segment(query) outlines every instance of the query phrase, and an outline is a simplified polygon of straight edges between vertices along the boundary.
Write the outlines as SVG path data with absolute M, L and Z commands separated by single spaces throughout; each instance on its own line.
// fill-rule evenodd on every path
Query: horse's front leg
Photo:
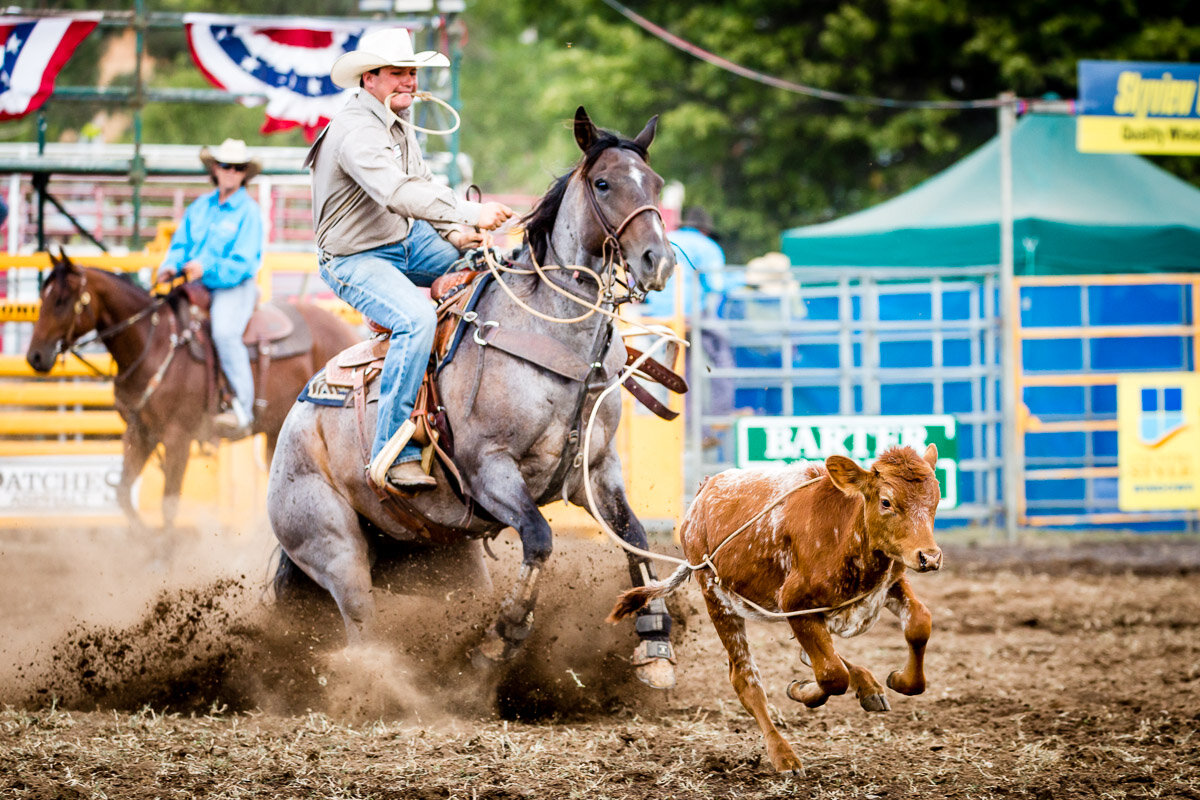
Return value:
M 494 458 L 487 466 L 474 474 L 470 482 L 477 501 L 499 521 L 516 530 L 521 538 L 523 556 L 521 569 L 517 580 L 504 599 L 497 620 L 487 632 L 483 641 L 471 654 L 472 661 L 477 667 L 486 669 L 513 657 L 532 631 L 534 610 L 542 568 L 552 552 L 552 530 L 534 501 L 515 463 Z
M 589 470 L 596 507 L 593 511 L 582 485 L 571 495 L 571 502 L 588 509 L 593 515 L 598 514 L 623 541 L 643 551 L 648 550 L 648 539 L 644 528 L 629 505 L 618 459 L 610 450 L 597 469 Z M 670 642 L 671 619 L 664 600 L 657 597 L 636 615 L 635 628 L 640 640 L 631 658 L 637 678 L 654 689 L 672 689 L 676 682 L 674 666 L 676 662 Z M 626 550 L 632 585 L 639 588 L 657 579 L 652 559 Z
M 190 451 L 192 437 L 190 433 L 179 429 L 172 429 L 165 434 L 163 441 L 164 448 L 163 463 L 164 482 L 162 504 L 162 514 L 164 533 L 169 534 L 174 531 L 181 500 L 183 482 Z
M 134 422 L 128 423 L 122 438 L 123 448 L 123 457 L 121 475 L 116 491 L 118 504 L 127 519 L 134 534 L 143 539 L 149 530 L 132 501 L 132 486 L 140 475 L 156 444 L 154 440 L 143 427 Z
M 921 694 L 925 689 L 925 677 L 923 669 L 924 651 L 932 630 L 932 617 L 926 606 L 916 598 L 906 577 L 902 575 L 889 589 L 885 605 L 902 621 L 904 635 L 909 647 L 909 655 L 905 669 L 891 672 L 886 684 L 895 691 L 907 695 Z

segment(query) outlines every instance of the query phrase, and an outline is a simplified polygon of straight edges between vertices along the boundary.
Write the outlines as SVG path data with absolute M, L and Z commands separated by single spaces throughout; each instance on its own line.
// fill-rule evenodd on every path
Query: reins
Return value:
M 154 335 L 160 321 L 157 311 L 167 303 L 167 297 L 163 296 L 151 301 L 149 305 L 132 315 L 102 330 L 97 328 L 68 345 L 84 309 L 91 304 L 92 294 L 87 289 L 87 272 L 81 272 L 80 295 L 76 298 L 71 326 L 59 345 L 58 355 L 72 354 L 99 376 L 109 377 L 84 357 L 77 349 L 94 341 L 104 341 L 128 329 L 146 317 L 152 315 L 152 324 L 142 351 L 132 363 L 112 377 L 115 385 L 127 380 L 149 355 L 154 343 Z M 150 379 L 136 404 L 127 409 L 135 414 L 142 410 L 161 383 L 163 377 L 183 339 L 176 333 L 174 315 L 169 313 L 171 329 L 169 342 L 171 346 L 167 356 Z

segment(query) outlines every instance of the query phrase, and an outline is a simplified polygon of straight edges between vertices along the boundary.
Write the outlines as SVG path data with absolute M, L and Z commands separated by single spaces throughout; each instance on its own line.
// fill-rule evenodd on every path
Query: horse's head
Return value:
M 36 372 L 46 373 L 52 368 L 58 355 L 70 348 L 76 339 L 95 328 L 97 324 L 96 310 L 87 286 L 86 273 L 63 253 L 59 256 L 50 253 L 52 267 L 41 289 L 40 308 L 27 353 L 27 361 Z
M 572 172 L 560 178 L 525 220 L 528 239 L 536 258 L 561 264 L 577 263 L 604 269 L 623 262 L 632 294 L 641 297 L 648 291 L 663 289 L 676 262 L 657 206 L 664 180 L 648 165 L 647 154 L 656 130 L 657 117 L 653 117 L 635 138 L 627 139 L 595 127 L 582 106 L 576 111 L 573 134 L 584 156 Z

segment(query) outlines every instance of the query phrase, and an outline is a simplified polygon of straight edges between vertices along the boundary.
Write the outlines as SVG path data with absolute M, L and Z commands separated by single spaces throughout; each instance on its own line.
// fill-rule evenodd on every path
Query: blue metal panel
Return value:
M 922 341 L 903 341 L 883 342 L 879 343 L 879 366 L 883 368 L 901 368 L 912 367 L 931 368 L 933 364 L 933 343 L 927 339 Z
M 880 387 L 881 413 L 885 415 L 924 414 L 932 413 L 934 406 L 933 400 L 934 396 L 932 383 L 906 383 L 898 384 L 884 385 Z
M 1089 287 L 1087 293 L 1090 321 L 1095 325 L 1183 324 L 1189 319 L 1190 293 L 1184 285 L 1104 285 Z

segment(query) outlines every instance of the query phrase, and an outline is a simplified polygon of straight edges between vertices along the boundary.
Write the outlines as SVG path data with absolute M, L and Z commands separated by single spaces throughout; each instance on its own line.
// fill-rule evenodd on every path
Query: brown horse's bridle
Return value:
M 166 297 L 161 297 L 133 315 L 103 330 L 95 328 L 91 339 L 85 336 L 75 342 L 72 337 L 84 310 L 91 302 L 91 294 L 87 289 L 87 272 L 81 272 L 81 283 L 79 293 L 75 301 L 73 319 L 67 333 L 59 343 L 58 354 L 65 355 L 68 351 L 99 375 L 104 374 L 83 356 L 76 348 L 96 340 L 102 341 L 125 330 L 144 318 L 152 315 L 151 329 L 146 339 L 146 344 L 139 356 L 125 368 L 125 375 L 129 376 L 148 356 L 154 341 L 154 333 L 161 319 L 157 312 L 166 302 Z M 161 383 L 162 378 L 173 359 L 175 352 L 184 340 L 176 334 L 174 314 L 168 314 L 171 330 L 170 340 L 172 345 L 167 356 L 148 382 L 144 391 L 130 411 L 137 413 L 144 408 L 150 397 Z M 113 377 L 115 383 L 121 382 L 121 374 Z
M 635 292 L 634 283 L 620 245 L 620 237 L 636 217 L 645 212 L 653 212 L 662 221 L 661 213 L 655 204 L 646 204 L 633 209 L 615 229 L 608 221 L 600 205 L 591 182 L 581 169 L 580 175 L 590 207 L 605 234 L 601 249 L 601 256 L 606 266 L 619 263 L 625 272 L 628 283 L 627 288 L 632 296 Z
M 91 302 L 91 294 L 87 289 L 87 273 L 81 273 L 81 282 L 79 294 L 75 301 L 73 319 L 70 327 L 60 342 L 58 351 L 60 355 L 69 351 L 82 359 L 80 355 L 76 352 L 76 348 L 95 340 L 104 340 L 130 327 L 144 317 L 158 310 L 165 303 L 165 298 L 160 299 L 130 317 L 115 324 L 104 330 L 94 329 L 92 338 L 82 338 L 77 341 L 73 340 L 74 331 L 84 310 Z

